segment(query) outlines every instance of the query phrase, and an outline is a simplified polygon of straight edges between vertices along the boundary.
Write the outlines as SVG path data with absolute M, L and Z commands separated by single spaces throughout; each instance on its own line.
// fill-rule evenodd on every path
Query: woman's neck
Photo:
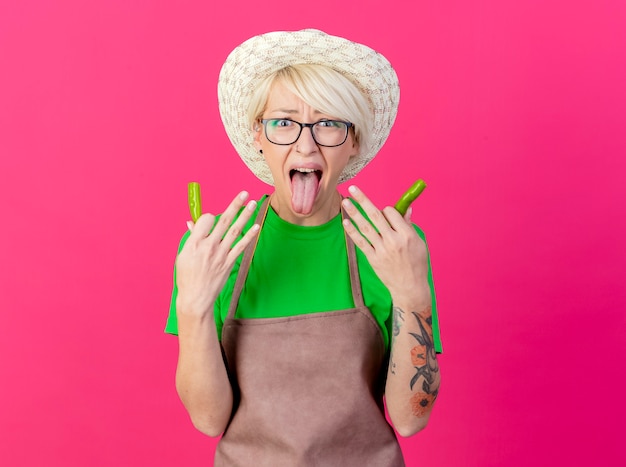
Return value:
M 307 226 L 313 226 L 325 224 L 337 215 L 340 211 L 342 198 L 339 192 L 335 191 L 331 197 L 325 202 L 319 206 L 315 206 L 311 214 L 305 215 L 295 213 L 291 207 L 290 200 L 281 199 L 276 193 L 270 195 L 270 204 L 279 217 L 287 222 L 298 225 Z

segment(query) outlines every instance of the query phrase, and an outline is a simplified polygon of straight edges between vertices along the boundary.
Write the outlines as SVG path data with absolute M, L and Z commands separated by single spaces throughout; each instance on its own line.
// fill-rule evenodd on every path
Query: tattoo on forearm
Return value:
M 401 308 L 397 307 L 394 306 L 392 312 L 393 310 L 393 336 L 396 337 L 399 335 L 401 326 L 404 321 L 404 312 Z
M 418 390 L 411 397 L 410 401 L 413 415 L 418 416 L 422 416 L 430 411 L 438 394 L 439 386 L 438 373 L 439 369 L 436 357 L 436 352 L 434 346 L 432 332 L 432 315 L 429 308 L 428 313 L 419 314 L 412 312 L 419 326 L 419 333 L 409 333 L 419 343 L 411 349 L 411 361 L 416 371 L 410 382 L 410 389 L 413 391 L 416 386 Z M 421 387 L 417 383 L 421 380 Z
M 401 308 L 394 306 L 392 310 L 393 316 L 393 339 L 399 335 L 401 326 L 404 321 L 404 312 Z M 393 351 L 393 346 L 392 351 L 390 357 L 390 370 L 392 374 L 395 374 L 396 365 L 394 360 Z

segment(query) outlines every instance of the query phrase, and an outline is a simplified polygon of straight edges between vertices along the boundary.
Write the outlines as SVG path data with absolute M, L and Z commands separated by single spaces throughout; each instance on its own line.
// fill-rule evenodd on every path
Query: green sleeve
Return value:
M 428 259 L 428 282 L 431 290 L 432 314 L 432 325 L 434 346 L 437 353 L 442 353 L 443 351 L 438 317 L 436 296 L 431 265 L 430 254 L 424 232 L 418 226 L 414 224 L 415 230 L 425 243 L 427 247 Z
M 176 335 L 178 334 L 177 318 L 176 313 L 176 301 L 178 292 L 176 280 L 176 268 L 174 265 L 174 271 L 173 284 L 172 295 L 170 305 L 169 314 L 167 320 L 165 329 L 165 333 Z M 186 231 L 181 240 L 178 248 L 177 255 L 181 251 L 184 245 L 190 234 L 190 232 Z

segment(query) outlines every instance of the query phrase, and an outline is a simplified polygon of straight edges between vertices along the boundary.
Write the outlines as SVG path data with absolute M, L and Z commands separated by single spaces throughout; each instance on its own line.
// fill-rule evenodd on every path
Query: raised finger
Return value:
M 411 212 L 410 206 L 404 216 L 401 214 L 394 208 L 390 206 L 386 206 L 382 212 L 388 223 L 394 231 L 401 231 L 404 229 L 408 228 L 411 224 L 410 216 Z
M 226 209 L 221 215 L 219 220 L 215 226 L 211 235 L 221 240 L 222 238 L 230 227 L 239 212 L 248 198 L 249 195 L 247 191 L 242 191 L 234 198 Z
M 356 246 L 359 247 L 368 258 L 374 253 L 374 249 L 371 244 L 357 229 L 350 219 L 343 219 L 343 225 L 345 230 Z
M 350 193 L 361 206 L 377 230 L 383 235 L 390 229 L 390 225 L 385 217 L 382 213 L 370 200 L 359 188 L 353 185 L 348 188 Z
M 381 237 L 378 231 L 374 227 L 371 222 L 367 220 L 349 199 L 345 199 L 341 202 L 360 233 L 366 240 L 376 248 L 381 243 Z M 360 246 L 356 241 L 354 242 Z
M 189 238 L 190 241 L 198 241 L 208 236 L 215 223 L 215 216 L 209 213 L 205 213 L 200 216 L 194 224 L 192 222 L 187 224 L 188 227 L 192 226 L 190 229 L 191 232 Z
M 252 199 L 241 212 L 235 221 L 230 227 L 222 239 L 220 247 L 226 250 L 230 250 L 233 244 L 241 234 L 246 224 L 254 213 L 257 202 Z
M 233 264 L 236 259 L 244 250 L 255 238 L 258 233 L 260 228 L 259 224 L 254 224 L 238 242 L 232 247 L 228 253 L 227 258 L 228 264 Z

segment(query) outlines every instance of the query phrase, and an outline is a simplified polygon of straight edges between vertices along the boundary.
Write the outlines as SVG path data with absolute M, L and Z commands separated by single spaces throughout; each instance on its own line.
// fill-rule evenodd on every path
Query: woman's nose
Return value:
M 318 150 L 318 146 L 313 137 L 313 127 L 307 127 L 303 128 L 298 139 L 295 143 L 296 145 L 296 151 L 302 154 L 310 154 L 315 152 Z

